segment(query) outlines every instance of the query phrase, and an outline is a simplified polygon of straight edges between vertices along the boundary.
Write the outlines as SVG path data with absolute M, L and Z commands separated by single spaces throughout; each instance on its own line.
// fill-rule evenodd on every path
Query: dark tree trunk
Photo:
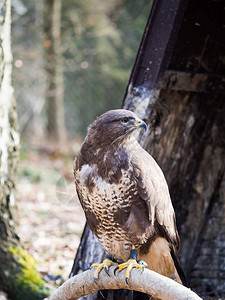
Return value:
M 154 31 L 150 32 L 147 25 L 123 103 L 123 107 L 137 112 L 150 126 L 148 133 L 140 137 L 141 144 L 156 160 L 166 176 L 177 218 L 178 229 L 181 239 L 180 258 L 191 287 L 204 297 L 211 296 L 217 299 L 224 295 L 225 287 L 225 191 L 225 126 L 224 121 L 225 109 L 224 96 L 225 92 L 224 79 L 224 44 L 225 30 L 222 17 L 224 13 L 222 1 L 202 1 L 190 0 L 186 6 L 183 18 L 182 11 L 178 10 L 176 17 L 167 19 L 167 27 L 173 26 L 171 39 L 165 40 L 155 48 Z M 153 13 L 156 19 L 151 16 L 156 23 L 160 16 L 159 10 L 167 11 L 161 7 L 163 1 L 155 1 Z M 78 250 L 78 255 L 86 264 L 91 263 L 87 255 L 85 243 Z M 160 66 L 148 66 L 153 60 L 159 62 Z M 166 49 L 157 56 L 158 47 Z M 174 34 L 179 34 L 175 45 Z M 93 247 L 97 248 L 99 244 L 95 243 Z M 86 239 L 90 233 L 85 232 Z M 161 23 L 155 27 L 161 28 Z M 153 52 L 147 49 L 156 49 Z
M 66 134 L 64 112 L 64 103 L 63 99 L 64 95 L 63 76 L 63 69 L 61 49 L 61 0 L 46 0 L 44 10 L 44 31 L 45 39 L 44 43 L 45 57 L 46 83 L 46 105 L 47 127 L 47 133 L 49 137 L 59 141 L 64 141 L 66 138 Z
M 43 281 L 35 268 L 34 260 L 29 255 L 23 248 L 15 231 L 15 192 L 16 172 L 18 160 L 19 144 L 19 134 L 17 128 L 17 123 L 16 104 L 13 96 L 12 77 L 12 60 L 10 39 L 11 35 L 10 29 L 11 19 L 11 4 L 9 0 L 0 2 L 0 75 L 0 138 L 0 289 L 7 292 L 11 299 L 18 300 L 43 299 L 46 294 Z
M 170 110 L 169 114 L 164 111 L 157 119 L 157 124 L 144 141 L 145 148 L 153 155 L 166 175 L 176 213 L 178 227 L 181 238 L 181 247 L 180 256 L 183 267 L 192 288 L 199 289 L 199 292 L 209 292 L 218 296 L 224 291 L 224 266 L 222 262 L 224 258 L 224 235 L 225 231 L 224 188 L 225 135 L 225 126 L 224 121 L 225 109 L 224 100 L 218 95 L 208 93 L 201 94 L 163 90 L 159 96 Z

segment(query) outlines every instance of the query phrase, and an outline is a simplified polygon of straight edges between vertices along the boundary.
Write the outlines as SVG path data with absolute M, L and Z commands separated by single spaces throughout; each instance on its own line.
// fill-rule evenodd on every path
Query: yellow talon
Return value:
M 136 259 L 131 258 L 126 262 L 121 264 L 115 269 L 119 271 L 119 272 L 124 269 L 127 268 L 126 273 L 126 283 L 128 284 L 130 278 L 130 274 L 133 268 L 138 268 L 142 270 L 142 271 L 144 270 L 144 266 L 140 264 L 136 261 Z
M 94 273 L 94 281 L 96 282 L 97 278 L 98 279 L 100 271 L 104 268 L 105 272 L 109 275 L 108 270 L 110 266 L 114 265 L 118 265 L 118 264 L 110 260 L 111 259 L 105 258 L 103 262 L 99 264 L 97 263 L 92 264 L 92 266 L 90 267 L 94 268 L 96 267 L 97 268 Z

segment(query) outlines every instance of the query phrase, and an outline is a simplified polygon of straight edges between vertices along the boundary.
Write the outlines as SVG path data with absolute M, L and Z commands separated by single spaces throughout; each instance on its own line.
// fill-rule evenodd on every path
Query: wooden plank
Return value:
M 215 92 L 219 93 L 224 93 L 225 77 L 223 76 L 213 74 L 188 72 L 174 71 L 170 70 L 165 72 L 165 74 L 161 88 L 164 89 L 180 91 L 200 92 L 205 93 L 217 91 Z
M 186 5 L 186 0 L 170 0 L 172 1 L 155 0 L 153 4 L 145 29 L 130 78 L 124 97 L 123 106 L 128 106 L 126 102 L 130 100 L 131 95 L 136 96 L 144 91 L 145 92 L 159 87 L 170 60 L 171 54 L 173 50 L 176 40 Z

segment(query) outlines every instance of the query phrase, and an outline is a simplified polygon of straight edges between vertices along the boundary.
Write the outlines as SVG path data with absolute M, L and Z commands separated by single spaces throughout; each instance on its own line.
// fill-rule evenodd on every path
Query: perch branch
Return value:
M 191 290 L 172 280 L 146 268 L 143 272 L 134 268 L 129 281 L 129 285 L 126 284 L 125 279 L 125 271 L 117 272 L 114 276 L 114 271 L 115 267 L 110 267 L 109 272 L 110 277 L 102 270 L 96 284 L 94 281 L 94 269 L 89 270 L 79 274 L 69 279 L 52 294 L 49 300 L 74 300 L 97 291 L 99 290 L 112 289 L 128 289 L 142 292 L 163 300 L 200 300 L 201 298 Z

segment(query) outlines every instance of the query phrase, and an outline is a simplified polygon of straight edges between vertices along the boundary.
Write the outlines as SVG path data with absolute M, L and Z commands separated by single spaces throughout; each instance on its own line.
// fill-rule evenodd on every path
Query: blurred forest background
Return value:
M 58 8 L 61 12 L 61 20 L 60 24 L 61 36 L 58 53 L 61 57 L 61 61 L 63 73 L 63 91 L 62 96 L 64 105 L 66 130 L 68 137 L 72 139 L 85 134 L 87 126 L 96 116 L 109 109 L 120 107 L 122 99 L 144 28 L 150 8 L 149 1 L 143 0 L 131 2 L 127 0 L 116 0 L 112 1 L 94 0 L 67 0 L 59 4 Z M 45 12 L 48 16 L 54 11 L 47 11 L 49 3 L 58 1 L 30 1 L 14 0 L 12 14 L 12 48 L 14 59 L 14 85 L 18 108 L 20 130 L 22 137 L 26 142 L 32 138 L 42 138 L 46 136 L 46 130 L 47 118 L 55 118 L 55 115 L 47 114 L 45 98 L 46 80 L 46 58 L 45 53 L 51 42 L 46 35 Z
M 60 283 L 62 279 L 66 279 L 69 274 L 85 221 L 83 213 L 75 194 L 72 169 L 73 160 L 85 134 L 87 126 L 99 115 L 107 110 L 121 107 L 123 96 L 135 58 L 150 8 L 150 1 L 146 0 L 131 1 L 125 0 L 114 0 L 110 1 L 98 0 L 69 0 L 65 1 L 57 0 L 36 1 L 32 0 L 12 0 L 12 49 L 14 61 L 13 80 L 17 105 L 19 127 L 21 138 L 21 145 L 19 171 L 19 178 L 17 186 L 18 193 L 19 225 L 18 231 L 26 249 L 35 257 L 38 263 L 38 269 L 47 281 L 52 281 Z

